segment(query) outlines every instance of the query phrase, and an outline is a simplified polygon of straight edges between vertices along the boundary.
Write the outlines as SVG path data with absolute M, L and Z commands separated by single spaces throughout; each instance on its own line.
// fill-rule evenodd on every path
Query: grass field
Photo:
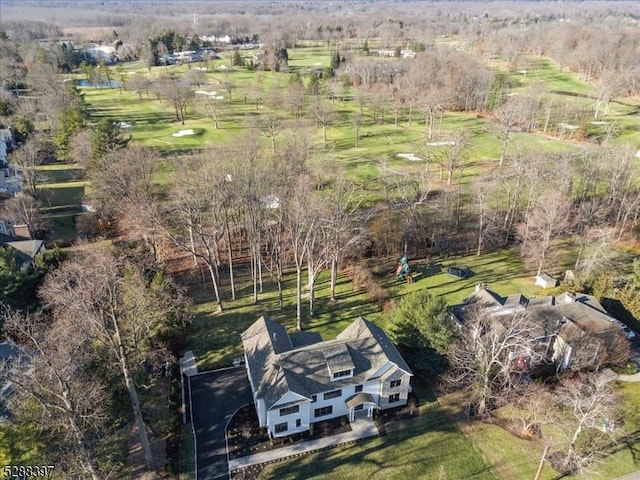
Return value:
M 444 296 L 449 304 L 459 303 L 473 291 L 476 283 L 485 282 L 502 295 L 517 293 L 534 296 L 542 292 L 533 282 L 533 272 L 528 272 L 514 250 L 504 250 L 480 256 L 472 256 L 443 259 L 416 260 L 412 262 L 415 280 L 413 284 L 399 283 L 393 274 L 395 260 L 381 261 L 371 267 L 382 274 L 377 280 L 389 294 L 389 300 L 393 301 L 412 291 L 427 288 L 434 294 Z M 197 286 L 192 293 L 196 301 L 195 314 L 189 347 L 195 353 L 199 368 L 205 370 L 230 364 L 235 356 L 241 355 L 240 334 L 263 313 L 285 325 L 292 331 L 295 327 L 295 272 L 289 271 L 285 279 L 284 310 L 277 310 L 277 288 L 265 278 L 264 289 L 258 304 L 252 304 L 249 280 L 236 272 L 236 277 L 242 286 L 237 292 L 238 299 L 232 303 L 226 303 L 223 313 L 214 313 L 216 309 L 212 300 L 212 290 L 209 284 Z M 333 338 L 352 321 L 361 315 L 374 321 L 383 327 L 387 327 L 387 317 L 370 301 L 363 290 L 353 291 L 351 281 L 344 275 L 340 275 L 337 287 L 337 298 L 334 303 L 329 300 L 329 278 L 327 272 L 318 279 L 314 318 L 305 320 L 303 328 L 317 331 L 326 339 Z M 446 274 L 446 267 L 452 265 L 466 265 L 475 274 L 465 280 Z M 228 296 L 229 286 L 223 282 L 223 297 Z M 307 312 L 306 302 L 302 311 Z M 308 300 L 303 295 L 303 303 Z
M 70 242 L 76 238 L 75 218 L 81 211 L 81 206 L 84 196 L 87 183 L 84 179 L 84 170 L 72 164 L 46 164 L 38 167 L 38 175 L 42 178 L 42 182 L 38 187 L 40 191 L 43 205 L 42 212 L 51 232 L 51 238 L 56 242 Z
M 500 478 L 487 460 L 455 424 L 460 412 L 436 402 L 431 402 L 421 407 L 417 418 L 390 424 L 386 436 L 305 456 L 267 466 L 260 476 L 263 480 L 308 479 L 329 478 L 343 480 L 364 479 L 407 479 L 426 480 L 470 478 L 488 480 Z

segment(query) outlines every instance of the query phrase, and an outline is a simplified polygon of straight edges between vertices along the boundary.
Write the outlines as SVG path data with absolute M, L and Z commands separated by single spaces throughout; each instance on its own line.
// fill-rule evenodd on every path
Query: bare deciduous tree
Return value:
M 21 192 L 16 195 L 3 202 L 0 209 L 0 219 L 12 221 L 15 224 L 24 224 L 32 238 L 42 237 L 44 231 L 47 227 L 47 223 L 40 212 L 41 202 L 28 195 Z
M 335 116 L 334 109 L 333 105 L 330 102 L 323 100 L 314 103 L 314 112 L 316 119 L 317 124 L 322 125 L 323 133 L 323 141 L 326 142 L 327 140 L 327 130 L 329 126 L 332 122 Z
M 453 345 L 448 356 L 452 369 L 446 380 L 453 385 L 462 386 L 468 391 L 470 404 L 481 418 L 488 416 L 499 400 L 515 387 L 520 374 L 514 371 L 514 360 L 524 357 L 529 359 L 530 365 L 542 361 L 544 352 L 539 352 L 537 348 L 537 339 L 533 338 L 531 325 L 526 315 L 520 312 L 515 314 L 495 317 L 477 304 L 472 304 L 465 308 L 462 339 Z
M 312 246 L 312 242 L 318 225 L 318 214 L 311 206 L 311 199 L 309 193 L 312 183 L 307 175 L 301 175 L 295 180 L 295 185 L 291 192 L 291 195 L 285 198 L 283 221 L 283 225 L 288 237 L 296 271 L 296 327 L 298 331 L 302 331 L 302 270 L 309 250 Z
M 197 172 L 193 176 L 179 175 L 174 183 L 168 207 L 163 221 L 159 222 L 166 236 L 179 248 L 202 260 L 207 267 L 212 283 L 218 311 L 222 312 L 223 306 L 219 289 L 218 274 L 218 268 L 219 260 L 218 256 L 219 244 L 226 232 L 226 214 L 221 195 L 226 198 L 227 190 L 224 185 L 227 181 L 226 174 L 217 171 L 213 163 L 205 162 L 201 158 L 185 168 L 185 171 Z
M 141 318 L 132 315 L 129 309 L 132 298 L 128 302 L 123 296 L 122 287 L 123 283 L 122 270 L 123 266 L 112 255 L 94 251 L 87 254 L 84 258 L 68 261 L 46 278 L 41 294 L 46 305 L 53 310 L 58 318 L 67 318 L 76 329 L 87 332 L 89 337 L 104 347 L 105 351 L 116 361 L 128 394 L 147 468 L 152 468 L 152 458 L 149 440 L 132 371 L 132 359 L 140 346 L 127 334 L 135 323 L 141 324 L 149 320 L 148 315 Z M 136 291 L 137 295 L 144 297 L 145 291 Z
M 46 306 L 56 322 L 67 322 L 69 327 L 66 337 L 56 339 L 61 343 L 69 342 L 71 337 L 78 336 L 85 339 L 85 343 L 101 361 L 117 366 L 118 376 L 127 390 L 135 423 L 147 468 L 154 469 L 146 426 L 134 378 L 141 364 L 161 352 L 159 347 L 163 342 L 172 341 L 185 326 L 187 306 L 178 292 L 157 276 L 151 281 L 145 278 L 139 266 L 124 258 L 117 258 L 112 252 L 86 249 L 63 264 L 47 276 L 40 293 Z
M 561 414 L 557 420 L 564 427 L 560 430 L 566 434 L 566 447 L 563 453 L 562 467 L 567 472 L 573 473 L 586 470 L 602 453 L 603 439 L 611 440 L 608 434 L 611 430 L 611 425 L 616 421 L 617 399 L 613 390 L 608 384 L 593 375 L 569 379 L 564 379 L 556 390 L 555 394 L 556 404 L 561 410 Z
M 33 422 L 42 435 L 46 435 L 48 431 L 55 432 L 57 445 L 50 453 L 61 462 L 58 467 L 69 475 L 87 476 L 95 480 L 103 478 L 96 462 L 95 449 L 100 430 L 107 416 L 108 396 L 104 387 L 86 371 L 91 354 L 91 339 L 86 329 L 76 329 L 70 320 L 62 318 L 53 322 L 36 315 L 6 312 L 4 326 L 7 332 L 28 355 L 12 360 L 18 364 L 1 362 L 0 369 L 3 377 L 11 381 L 16 388 L 16 395 L 10 399 L 9 407 L 17 417 Z M 20 367 L 20 362 L 25 362 L 30 368 Z M 29 404 L 36 408 L 28 408 Z

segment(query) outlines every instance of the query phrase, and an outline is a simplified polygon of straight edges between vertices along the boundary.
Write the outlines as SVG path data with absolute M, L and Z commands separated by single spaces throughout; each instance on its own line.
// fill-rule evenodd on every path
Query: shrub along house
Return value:
M 394 345 L 382 329 L 361 317 L 349 325 L 335 340 L 323 341 L 319 335 L 309 332 L 301 332 L 289 335 L 283 326 L 263 316 L 251 325 L 242 335 L 245 360 L 260 426 L 267 428 L 271 437 L 279 437 L 309 430 L 311 423 L 348 415 L 350 422 L 354 420 L 357 412 L 371 416 L 375 409 L 385 409 L 405 405 L 407 401 L 412 373 Z

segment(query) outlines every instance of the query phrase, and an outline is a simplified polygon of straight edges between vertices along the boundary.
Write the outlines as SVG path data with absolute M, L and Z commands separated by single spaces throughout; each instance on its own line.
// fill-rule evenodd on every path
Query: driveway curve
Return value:
M 242 406 L 253 401 L 249 381 L 244 367 L 235 367 L 201 373 L 191 377 L 191 409 L 196 441 L 196 480 L 204 480 L 228 478 L 229 474 L 225 435 L 225 426 L 235 411 Z

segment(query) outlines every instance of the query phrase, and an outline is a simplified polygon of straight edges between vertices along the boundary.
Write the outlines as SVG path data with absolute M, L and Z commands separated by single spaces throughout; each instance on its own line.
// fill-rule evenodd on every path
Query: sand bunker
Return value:
M 128 129 L 132 128 L 132 125 L 126 122 L 118 122 L 117 125 L 118 128 L 124 129 Z
M 411 161 L 422 161 L 423 159 L 419 157 L 418 157 L 412 153 L 398 153 L 397 156 L 405 159 Z
M 592 121 L 591 124 L 594 125 L 607 125 L 611 122 L 605 121 Z
M 184 129 L 186 130 L 181 130 L 172 134 L 173 137 L 180 137 L 194 135 L 195 133 L 196 132 L 192 129 Z
M 635 155 L 635 157 L 640 158 L 640 150 L 638 150 Z
M 224 97 L 220 95 L 218 95 L 218 93 L 214 91 L 207 91 L 199 90 L 194 92 L 196 93 L 195 94 L 210 96 L 208 97 L 218 99 L 223 99 Z
M 454 141 L 438 141 L 434 142 L 429 142 L 425 145 L 430 146 L 452 146 L 456 144 L 456 142 Z
M 216 68 L 220 69 L 225 70 L 229 68 L 225 65 L 221 65 Z
M 567 130 L 576 130 L 580 127 L 578 125 L 574 125 L 565 123 L 559 123 L 558 126 Z

